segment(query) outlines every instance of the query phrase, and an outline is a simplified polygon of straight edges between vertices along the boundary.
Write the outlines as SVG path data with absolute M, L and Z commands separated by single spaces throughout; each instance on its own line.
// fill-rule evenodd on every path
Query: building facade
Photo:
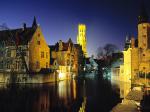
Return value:
M 122 80 L 122 79 L 127 82 L 136 83 L 140 84 L 140 83 L 144 84 L 148 84 L 148 80 L 147 78 L 150 73 L 150 24 L 148 16 L 143 6 L 140 14 L 138 18 L 138 39 L 134 39 L 133 36 L 130 40 L 130 45 L 128 44 L 129 47 L 127 48 L 123 51 L 124 57 L 124 64 L 120 66 L 120 80 Z M 143 82 L 142 78 L 145 78 Z
M 47 43 L 46 42 L 41 30 L 40 26 L 37 26 L 35 31 L 34 34 L 33 34 L 31 39 L 28 44 L 29 44 L 29 67 L 31 71 L 37 72 L 41 70 L 43 67 L 43 69 L 47 68 L 48 70 L 50 63 L 49 65 L 50 59 L 50 51 Z
M 82 47 L 78 44 L 74 44 L 70 38 L 67 42 L 64 42 L 61 40 L 54 45 L 49 46 L 50 48 L 50 53 L 51 57 L 50 62 L 51 60 L 50 65 L 50 66 L 53 70 L 55 67 L 55 70 L 59 70 L 60 73 L 67 73 L 72 72 L 77 73 L 82 70 L 84 62 L 83 59 L 84 55 L 83 54 Z
M 1 48 L 0 53 L 1 56 L 0 61 L 1 64 L 0 69 L 3 72 L 13 72 L 11 71 L 18 72 L 38 72 L 43 68 L 49 68 L 50 57 L 49 52 L 49 48 L 45 40 L 41 30 L 40 26 L 38 26 L 36 22 L 36 18 L 35 17 L 32 26 L 33 27 L 26 27 L 26 24 L 23 25 L 23 28 L 17 29 L 4 30 L 0 31 Z

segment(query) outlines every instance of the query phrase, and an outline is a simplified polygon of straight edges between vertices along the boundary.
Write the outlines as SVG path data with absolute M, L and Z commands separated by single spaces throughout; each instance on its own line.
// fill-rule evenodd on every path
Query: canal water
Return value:
M 95 77 L 97 78 L 81 78 L 69 80 L 61 81 L 57 83 L 44 84 L 40 85 L 33 85 L 28 84 L 24 85 L 15 85 L 11 86 L 7 85 L 8 86 L 1 84 L 0 87 L 0 112 L 79 112 L 80 109 L 84 109 L 85 107 L 85 112 L 109 112 L 117 103 L 121 101 L 120 98 L 120 90 L 118 87 L 111 84 L 111 81 L 105 80 L 101 78 Z

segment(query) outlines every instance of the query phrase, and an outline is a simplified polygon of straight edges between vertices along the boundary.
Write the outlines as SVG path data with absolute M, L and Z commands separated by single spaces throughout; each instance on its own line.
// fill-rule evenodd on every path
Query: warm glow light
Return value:
M 59 73 L 59 77 L 58 75 L 59 79 L 60 80 L 64 79 L 65 75 L 64 73 Z
M 76 98 L 76 83 L 74 79 L 73 81 L 73 96 L 75 100 Z

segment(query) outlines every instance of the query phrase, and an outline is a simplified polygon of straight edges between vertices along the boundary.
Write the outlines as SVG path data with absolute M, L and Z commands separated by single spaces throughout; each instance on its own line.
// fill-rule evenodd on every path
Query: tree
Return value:
M 118 49 L 116 45 L 110 44 L 106 44 L 104 47 L 105 53 L 106 51 L 106 56 L 111 56 L 112 54 L 113 53 L 117 51 L 118 51 Z
M 112 44 L 108 44 L 104 45 L 104 47 L 99 47 L 97 50 L 97 58 L 99 61 L 99 72 L 103 74 L 104 76 L 104 74 L 108 74 L 110 71 L 112 62 L 114 61 L 112 57 L 112 53 L 114 53 L 118 51 L 119 51 L 116 45 Z
M 97 58 L 100 59 L 107 59 L 107 58 L 112 56 L 112 53 L 116 52 L 117 50 L 118 52 L 118 47 L 116 45 L 112 44 L 107 44 L 103 47 L 99 47 L 97 50 Z

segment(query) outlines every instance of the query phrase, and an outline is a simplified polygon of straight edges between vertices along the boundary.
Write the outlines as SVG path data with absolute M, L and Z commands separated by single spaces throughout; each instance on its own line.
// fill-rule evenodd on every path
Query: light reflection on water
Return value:
M 115 90 L 116 89 L 120 94 L 120 98 L 125 98 L 127 95 L 131 90 L 131 83 L 127 82 L 118 81 L 114 80 L 111 80 L 112 84 Z
M 86 112 L 108 112 L 115 105 L 120 101 L 119 96 L 112 88 L 111 83 L 108 81 L 100 79 L 96 79 L 92 78 L 94 79 L 87 79 L 69 80 L 61 81 L 56 84 L 54 83 L 47 84 L 41 85 L 21 85 L 11 86 L 1 85 L 0 88 L 0 112 L 78 112 L 80 107 L 81 107 L 82 103 L 86 102 Z

